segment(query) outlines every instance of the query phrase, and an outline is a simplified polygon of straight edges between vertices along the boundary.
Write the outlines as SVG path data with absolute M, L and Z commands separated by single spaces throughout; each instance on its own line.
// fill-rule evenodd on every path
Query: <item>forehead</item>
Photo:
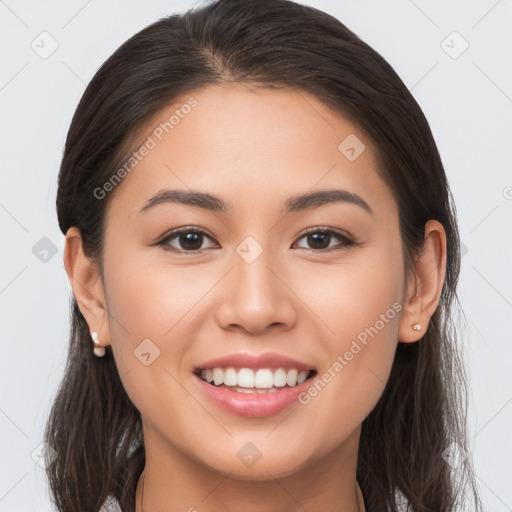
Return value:
M 216 85 L 182 96 L 173 104 L 163 109 L 145 125 L 134 148 L 135 152 L 116 193 L 122 200 L 113 202 L 129 208 L 131 215 L 143 205 L 143 201 L 164 188 L 214 191 L 214 195 L 225 197 L 229 206 L 236 206 L 237 201 L 261 203 L 261 201 L 293 196 L 315 188 L 343 187 L 354 193 L 389 193 L 376 170 L 377 166 L 371 141 L 348 120 L 340 114 L 327 107 L 314 96 L 304 91 L 267 89 L 237 84 L 221 86 Z

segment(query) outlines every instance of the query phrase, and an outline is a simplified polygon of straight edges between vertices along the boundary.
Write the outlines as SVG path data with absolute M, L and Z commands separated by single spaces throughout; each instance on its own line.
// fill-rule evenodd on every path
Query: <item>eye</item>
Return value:
M 154 244 L 162 247 L 167 250 L 179 253 L 188 253 L 192 254 L 201 252 L 212 247 L 204 247 L 203 244 L 207 239 L 213 240 L 212 236 L 203 229 L 188 227 L 173 230 L 165 235 L 162 239 Z M 356 244 L 354 240 L 344 232 L 331 228 L 316 227 L 303 234 L 298 241 L 305 239 L 307 244 L 313 245 L 310 247 L 298 247 L 302 249 L 308 249 L 314 252 L 328 252 L 345 249 Z M 338 244 L 332 244 L 333 238 L 339 240 Z
M 357 244 L 352 238 L 343 232 L 332 228 L 317 227 L 308 231 L 299 238 L 299 241 L 305 238 L 307 243 L 313 246 L 310 250 L 314 252 L 329 252 L 337 250 L 342 250 Z M 333 238 L 337 238 L 341 243 L 332 245 L 331 243 Z M 299 247 L 302 248 L 309 248 L 307 247 Z
M 155 244 L 156 245 L 163 246 L 164 249 L 176 252 L 187 253 L 191 253 L 200 252 L 204 250 L 203 244 L 206 239 L 212 239 L 208 233 L 200 229 L 188 227 L 189 228 L 182 228 L 171 231 L 165 237 Z M 178 244 L 178 247 L 172 244 L 174 243 Z

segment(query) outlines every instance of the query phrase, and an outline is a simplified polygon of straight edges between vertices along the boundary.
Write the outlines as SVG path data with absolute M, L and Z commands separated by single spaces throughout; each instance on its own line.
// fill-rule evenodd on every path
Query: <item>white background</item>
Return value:
M 0 477 L 0 512 L 51 511 L 44 472 L 30 456 L 39 445 L 48 411 L 63 371 L 68 339 L 70 289 L 62 262 L 63 235 L 59 231 L 55 209 L 56 181 L 65 138 L 72 114 L 85 87 L 101 64 L 127 37 L 161 17 L 194 6 L 191 1 L 30 1 L 0 0 L 0 70 L 1 148 L 0 221 L 1 230 L 0 305 L 1 310 L 0 423 L 1 470 Z M 512 243 L 512 168 L 510 154 L 512 142 L 512 0 L 451 1 L 399 0 L 384 2 L 364 0 L 313 0 L 306 3 L 334 15 L 387 59 L 413 93 L 429 120 L 455 197 L 462 241 L 465 247 L 459 292 L 467 323 L 464 339 L 470 382 L 470 436 L 478 484 L 489 512 L 512 511 L 512 373 L 509 366 L 512 359 Z M 57 51 L 44 60 L 30 46 L 46 30 L 58 43 Z M 40 261 L 31 250 L 42 237 L 50 238 L 58 252 L 46 262 Z M 470 45 L 456 60 L 446 53 L 441 44 L 453 46 L 452 53 L 462 49 L 463 40 L 449 34 L 456 30 Z

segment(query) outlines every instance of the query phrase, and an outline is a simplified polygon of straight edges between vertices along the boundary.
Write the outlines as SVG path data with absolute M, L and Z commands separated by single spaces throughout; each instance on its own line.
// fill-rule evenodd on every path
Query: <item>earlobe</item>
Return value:
M 108 314 L 102 280 L 97 263 L 91 260 L 84 254 L 81 235 L 79 229 L 75 227 L 70 227 L 66 234 L 64 253 L 64 266 L 72 288 L 74 296 L 81 312 L 86 320 L 91 332 L 97 332 L 96 336 L 102 346 L 108 345 L 110 335 Z M 94 341 L 91 337 L 91 348 Z M 99 349 L 95 353 L 99 353 Z
M 413 269 L 408 282 L 405 302 L 398 332 L 398 341 L 408 343 L 417 341 L 425 334 L 431 317 L 438 306 L 444 282 L 446 270 L 446 236 L 444 228 L 438 221 L 431 220 L 426 223 L 423 247 L 419 253 L 414 259 Z

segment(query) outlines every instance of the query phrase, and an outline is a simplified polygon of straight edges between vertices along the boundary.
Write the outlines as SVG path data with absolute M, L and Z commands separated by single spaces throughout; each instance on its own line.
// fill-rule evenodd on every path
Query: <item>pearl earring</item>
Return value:
M 412 323 L 411 327 L 413 330 L 418 331 L 422 329 L 422 328 L 421 324 L 417 323 L 413 324 Z
M 99 357 L 103 357 L 105 354 L 105 347 L 104 347 L 99 344 L 97 332 L 93 332 L 92 331 L 91 336 L 93 340 L 94 346 L 93 352 L 95 356 Z

